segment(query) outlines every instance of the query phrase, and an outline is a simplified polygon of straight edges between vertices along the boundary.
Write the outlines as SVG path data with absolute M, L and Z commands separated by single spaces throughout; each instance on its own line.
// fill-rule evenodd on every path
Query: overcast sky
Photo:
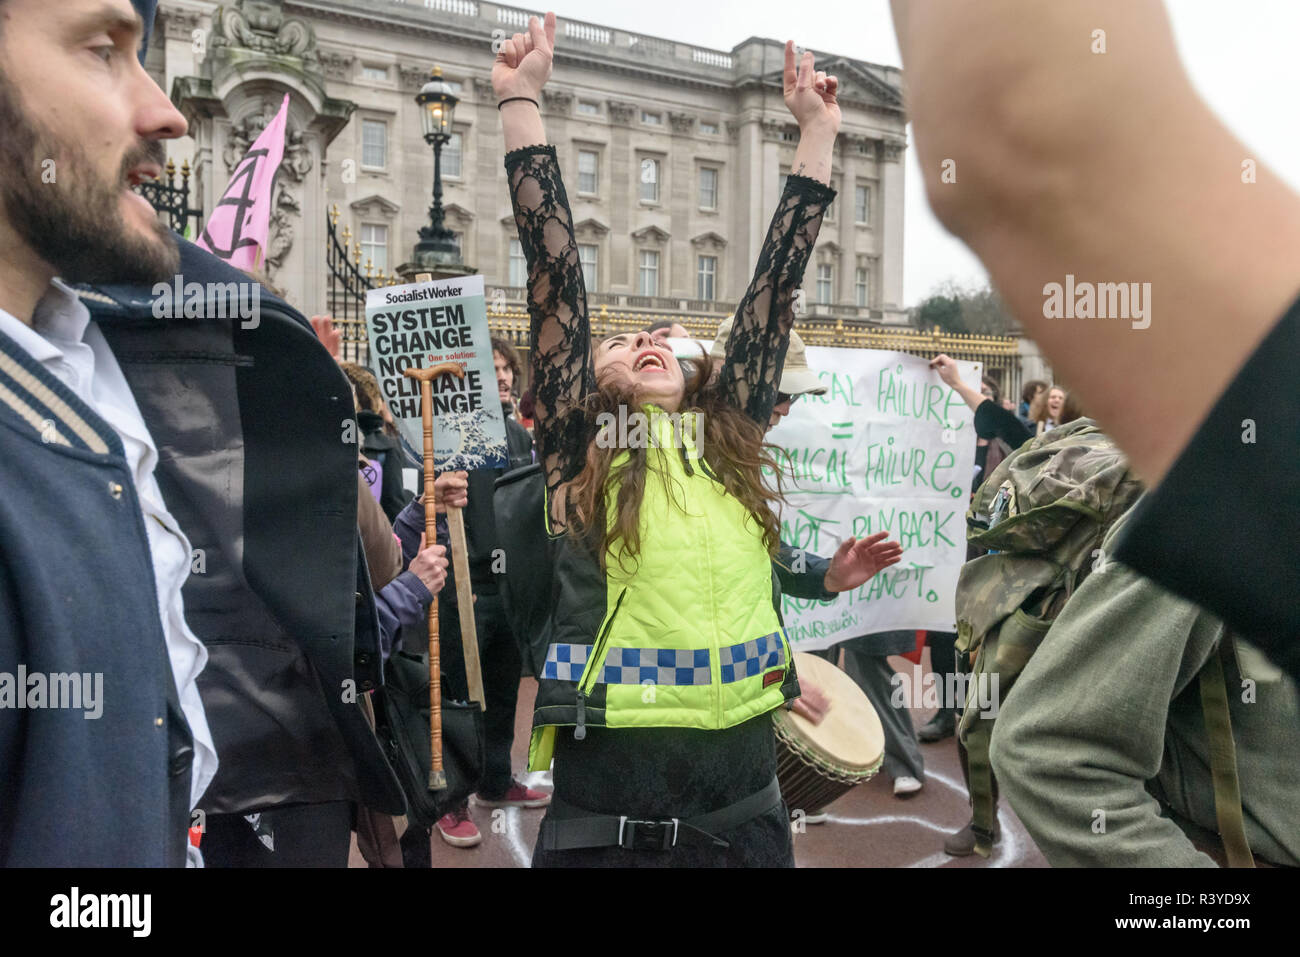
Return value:
M 1253 155 L 1279 172 L 1295 188 L 1300 189 L 1300 124 L 1297 119 L 1296 37 L 1300 37 L 1300 3 L 1295 0 L 1167 0 L 1181 54 L 1199 91 L 1230 128 L 1253 150 Z M 745 0 L 741 2 L 686 0 L 555 0 L 556 15 L 727 51 L 750 36 L 794 40 L 803 46 L 882 64 L 901 65 L 887 0 L 824 0 L 793 15 L 788 0 Z M 984 282 L 987 276 L 978 261 L 936 222 L 926 203 L 913 148 L 907 150 L 905 237 L 905 303 L 912 306 L 948 277 L 965 283 Z

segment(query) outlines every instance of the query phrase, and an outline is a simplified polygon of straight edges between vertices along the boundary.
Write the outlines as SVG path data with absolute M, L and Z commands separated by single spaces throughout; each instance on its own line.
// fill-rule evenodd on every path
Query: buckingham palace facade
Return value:
M 241 156 L 289 94 L 287 149 L 277 180 L 265 272 L 307 314 L 326 312 L 326 219 L 334 209 L 370 275 L 390 275 L 410 259 L 419 228 L 427 223 L 433 180 L 433 152 L 423 139 L 415 95 L 437 66 L 459 96 L 452 139 L 441 152 L 446 225 L 456 233 L 463 263 L 485 276 L 489 295 L 519 303 L 525 274 L 504 174 L 502 132 L 490 81 L 494 42 L 525 28 L 529 11 L 477 0 L 249 0 L 222 4 L 197 0 L 164 0 L 146 66 L 190 121 L 189 137 L 168 144 L 176 165 L 191 162 L 195 203 L 209 214 Z M 541 103 L 548 139 L 558 147 L 592 302 L 614 308 L 682 315 L 702 327 L 727 314 L 745 289 L 798 141 L 797 129 L 782 100 L 783 42 L 751 37 L 730 51 L 718 51 L 559 17 L 554 71 Z M 905 119 L 899 70 L 818 51 L 818 68 L 839 76 L 843 121 L 832 176 L 839 195 L 825 220 L 805 281 L 806 318 L 859 327 L 902 324 Z

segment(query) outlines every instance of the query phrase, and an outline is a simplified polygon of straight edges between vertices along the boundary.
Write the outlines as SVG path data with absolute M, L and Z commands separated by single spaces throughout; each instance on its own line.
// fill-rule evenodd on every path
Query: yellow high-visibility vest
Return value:
M 609 553 L 603 577 L 594 556 L 575 541 L 566 542 L 555 572 L 560 583 L 547 657 L 540 680 L 529 759 L 530 771 L 549 768 L 558 727 L 571 725 L 579 738 L 587 727 L 678 727 L 714 730 L 732 727 L 775 708 L 797 693 L 788 643 L 773 603 L 771 558 L 762 541 L 762 531 L 744 506 L 711 477 L 696 445 L 695 413 L 670 416 L 653 406 L 646 407 L 649 466 L 640 511 L 640 548 L 635 560 Z M 618 470 L 630 457 L 626 450 L 614 459 L 607 502 L 611 522 L 617 505 Z

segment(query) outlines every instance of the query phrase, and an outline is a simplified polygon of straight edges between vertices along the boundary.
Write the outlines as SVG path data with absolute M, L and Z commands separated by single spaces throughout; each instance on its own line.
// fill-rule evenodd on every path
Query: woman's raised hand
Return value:
M 787 41 L 785 51 L 783 96 L 787 106 L 795 117 L 802 133 L 822 128 L 833 136 L 838 132 L 841 121 L 841 113 L 836 98 L 838 79 L 814 69 L 814 57 L 811 51 L 805 51 L 800 59 L 796 70 L 796 59 L 793 41 Z
M 517 33 L 502 43 L 492 70 L 492 82 L 498 101 L 516 96 L 536 99 L 551 74 L 556 24 L 554 12 L 547 12 L 544 25 L 535 17 L 530 17 L 527 34 Z

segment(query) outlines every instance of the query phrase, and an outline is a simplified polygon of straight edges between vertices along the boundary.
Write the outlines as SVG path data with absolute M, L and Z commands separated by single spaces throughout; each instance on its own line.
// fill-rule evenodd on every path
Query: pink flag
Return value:
M 238 164 L 222 197 L 218 203 L 196 244 L 239 269 L 254 270 L 267 246 L 273 181 L 284 152 L 289 97 L 287 93 L 280 109 Z

